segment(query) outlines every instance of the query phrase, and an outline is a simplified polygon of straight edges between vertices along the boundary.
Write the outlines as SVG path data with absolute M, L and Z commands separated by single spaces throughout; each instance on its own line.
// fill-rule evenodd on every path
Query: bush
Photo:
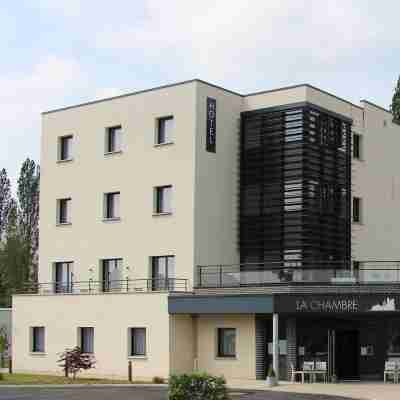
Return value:
M 152 382 L 155 384 L 164 384 L 165 382 L 164 378 L 156 376 L 157 377 L 153 377 Z
M 174 375 L 170 377 L 169 384 L 169 400 L 228 400 L 229 398 L 226 387 L 226 380 L 222 377 L 216 377 L 203 373 L 196 373 L 192 374 Z
M 58 362 L 60 367 L 62 367 L 65 372 L 66 377 L 69 377 L 69 373 L 72 373 L 74 380 L 76 377 L 77 373 L 83 370 L 87 370 L 95 367 L 96 361 L 93 354 L 83 353 L 79 347 L 76 347 L 72 349 L 67 349 L 62 353 L 60 355 Z

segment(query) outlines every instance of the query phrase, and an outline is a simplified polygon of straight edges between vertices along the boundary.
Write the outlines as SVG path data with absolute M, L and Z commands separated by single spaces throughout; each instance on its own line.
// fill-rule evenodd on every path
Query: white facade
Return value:
M 298 86 L 244 96 L 196 80 L 72 107 L 43 114 L 41 170 L 39 282 L 49 282 L 46 295 L 14 295 L 13 354 L 15 371 L 57 372 L 57 353 L 78 344 L 78 327 L 94 327 L 94 350 L 97 361 L 96 375 L 126 377 L 129 358 L 128 329 L 134 327 L 146 327 L 148 336 L 146 357 L 133 358 L 134 378 L 167 377 L 170 373 L 188 371 L 195 367 L 235 378 L 255 378 L 254 354 L 247 354 L 245 348 L 255 343 L 254 316 L 232 316 L 225 320 L 204 316 L 195 321 L 189 316 L 168 316 L 166 293 L 100 294 L 96 295 L 76 294 L 52 295 L 56 262 L 72 262 L 73 281 L 102 281 L 101 262 L 105 259 L 122 259 L 119 276 L 122 280 L 148 279 L 152 277 L 151 257 L 175 256 L 174 278 L 188 279 L 191 288 L 194 278 L 194 265 L 237 264 L 239 260 L 238 241 L 238 189 L 240 112 L 302 102 L 308 102 L 353 119 L 353 131 L 362 135 L 362 160 L 353 160 L 352 193 L 362 199 L 362 222 L 352 226 L 352 256 L 354 260 L 399 259 L 400 215 L 397 210 L 400 199 L 400 177 L 396 167 L 400 142 L 400 127 L 392 123 L 390 113 L 365 101 L 358 106 L 307 85 Z M 215 330 L 220 322 L 226 326 L 239 326 L 238 348 L 242 351 L 236 360 L 219 360 L 215 358 Z M 216 153 L 206 152 L 206 97 L 217 99 L 217 126 Z M 172 186 L 172 213 L 156 214 L 154 207 L 154 187 Z M 174 117 L 174 128 L 169 144 L 156 145 L 158 118 Z M 120 192 L 119 219 L 104 220 L 104 194 Z M 105 155 L 107 127 L 122 127 L 121 151 Z M 30 334 L 32 327 L 45 327 L 45 352 L 32 354 Z M 61 137 L 72 135 L 72 160 L 59 161 Z M 71 199 L 67 214 L 69 223 L 57 224 L 59 199 Z

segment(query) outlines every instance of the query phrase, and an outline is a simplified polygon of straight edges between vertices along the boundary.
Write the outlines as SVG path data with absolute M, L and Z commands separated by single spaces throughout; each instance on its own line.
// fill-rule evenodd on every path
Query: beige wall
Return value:
M 238 230 L 238 176 L 240 113 L 243 99 L 239 96 L 198 82 L 197 92 L 196 121 L 195 183 L 194 187 L 195 195 L 194 226 L 194 265 L 231 264 L 239 262 L 238 244 L 237 240 Z M 206 105 L 207 97 L 215 98 L 217 103 L 217 124 L 216 153 L 206 152 Z
M 127 378 L 128 361 L 133 360 L 133 378 L 150 380 L 154 376 L 169 377 L 169 317 L 167 309 L 167 294 L 145 294 L 69 295 L 45 296 L 13 296 L 13 335 L 12 339 L 13 367 L 16 372 L 31 371 L 39 372 L 62 373 L 61 368 L 57 366 L 58 354 L 66 348 L 78 345 L 78 327 L 94 327 L 94 354 L 97 361 L 96 368 L 89 374 L 100 376 Z M 132 327 L 147 327 L 147 358 L 128 358 L 128 330 Z M 31 355 L 30 350 L 30 327 L 41 326 L 45 327 L 45 355 Z
M 225 376 L 228 379 L 255 379 L 256 375 L 255 368 L 256 364 L 255 359 L 255 322 L 254 315 L 201 315 L 198 319 L 198 367 L 200 371 L 206 371 L 212 374 Z M 217 329 L 218 327 L 237 328 L 236 349 L 237 355 L 236 359 L 218 359 L 216 350 L 217 342 Z
M 75 262 L 74 268 L 75 280 L 99 279 L 98 267 L 100 258 L 123 257 L 125 266 L 130 266 L 130 278 L 148 278 L 149 256 L 176 254 L 176 277 L 191 278 L 193 261 L 193 206 L 195 107 L 195 83 L 192 83 L 70 109 L 43 115 L 43 124 L 41 167 L 40 263 L 39 278 L 42 282 L 51 281 L 51 264 L 56 261 L 70 260 Z M 173 215 L 153 217 L 153 186 L 173 184 Z M 176 125 L 173 145 L 154 147 L 156 117 L 174 115 Z M 104 156 L 104 143 L 105 127 L 122 124 L 124 133 L 122 154 Z M 121 222 L 103 222 L 103 192 L 121 191 Z M 56 227 L 56 198 L 72 197 L 72 225 Z M 74 134 L 73 154 L 73 162 L 57 163 L 57 137 L 69 134 Z M 90 267 L 96 268 L 92 277 L 88 272 Z

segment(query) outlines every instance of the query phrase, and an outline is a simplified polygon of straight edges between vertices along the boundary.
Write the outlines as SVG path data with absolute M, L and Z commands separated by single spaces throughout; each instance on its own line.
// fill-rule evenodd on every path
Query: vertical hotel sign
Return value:
M 216 99 L 207 97 L 207 117 L 206 140 L 206 151 L 216 153 Z

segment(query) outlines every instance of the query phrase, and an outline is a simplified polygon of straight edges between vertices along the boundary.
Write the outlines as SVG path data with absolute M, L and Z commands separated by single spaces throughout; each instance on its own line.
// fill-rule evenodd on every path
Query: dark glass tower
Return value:
M 351 229 L 351 120 L 308 103 L 257 110 L 243 113 L 241 119 L 240 176 L 240 250 L 242 263 L 267 263 L 271 261 L 285 262 L 282 265 L 290 265 L 294 262 L 304 267 L 323 261 L 341 262 L 350 259 Z

